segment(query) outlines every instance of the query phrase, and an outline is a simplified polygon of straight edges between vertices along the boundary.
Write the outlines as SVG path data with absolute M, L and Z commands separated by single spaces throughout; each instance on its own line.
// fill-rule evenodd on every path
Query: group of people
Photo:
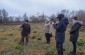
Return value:
M 58 54 L 59 55 L 63 55 L 63 44 L 65 40 L 65 31 L 67 30 L 67 26 L 69 23 L 68 18 L 63 15 L 65 14 L 59 14 L 56 18 L 60 21 L 57 21 L 53 19 L 52 19 L 50 23 L 50 21 L 46 21 L 45 24 L 45 35 L 47 43 L 48 44 L 50 44 L 50 39 L 52 36 L 52 34 L 50 29 L 50 25 L 51 23 L 56 31 L 55 34 L 56 47 Z M 73 25 L 69 33 L 70 35 L 70 41 L 72 42 L 73 46 L 73 51 L 70 51 L 70 54 L 72 55 L 76 55 L 76 45 L 79 34 L 79 30 L 82 24 L 82 22 L 78 20 L 79 19 L 75 16 L 73 19 L 72 17 Z M 28 20 L 25 20 L 24 24 L 21 26 L 22 30 L 21 35 L 22 35 L 21 40 L 21 44 L 24 45 L 24 38 L 26 38 L 26 44 L 28 44 L 28 37 L 30 34 L 31 28 L 30 30 L 30 25 Z

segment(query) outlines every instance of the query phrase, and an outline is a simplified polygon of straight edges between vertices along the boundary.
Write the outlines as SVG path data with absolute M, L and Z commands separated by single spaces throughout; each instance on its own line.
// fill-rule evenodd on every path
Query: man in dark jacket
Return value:
M 78 21 L 76 16 L 75 18 L 74 16 L 73 21 L 73 25 L 70 31 L 70 41 L 72 42 L 73 46 L 73 51 L 71 51 L 71 54 L 76 55 L 76 44 L 79 34 L 79 30 L 81 26 L 82 22 Z
M 65 38 L 65 32 L 67 28 L 68 23 L 69 23 L 67 18 L 66 17 L 65 18 L 63 14 L 59 14 L 57 18 L 59 19 L 59 23 L 56 23 L 54 20 L 54 25 L 53 25 L 56 31 L 56 37 L 55 35 L 56 42 L 56 46 L 58 53 L 58 55 L 63 55 L 63 45 Z
M 22 34 L 21 40 L 21 44 L 24 45 L 24 38 L 26 38 L 26 44 L 28 44 L 28 35 L 30 35 L 30 25 L 28 20 L 25 20 L 23 25 L 22 23 L 21 29 L 22 27 L 21 36 Z

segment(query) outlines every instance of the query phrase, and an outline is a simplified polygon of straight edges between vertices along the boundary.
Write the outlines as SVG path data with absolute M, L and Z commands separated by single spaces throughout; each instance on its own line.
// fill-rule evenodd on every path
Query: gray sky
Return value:
M 26 12 L 28 16 L 32 15 L 36 15 L 38 11 L 40 14 L 44 12 L 44 14 L 48 15 L 55 14 L 59 11 L 64 9 L 73 10 L 79 10 L 80 9 L 85 10 L 84 4 L 85 6 L 85 0 L 0 0 L 0 9 L 6 9 L 9 14 L 10 15 L 15 16 L 22 15 Z

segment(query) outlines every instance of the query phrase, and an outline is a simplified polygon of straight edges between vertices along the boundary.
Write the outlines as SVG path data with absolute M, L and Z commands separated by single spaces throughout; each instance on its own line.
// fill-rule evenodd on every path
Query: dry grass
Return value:
M 55 33 L 55 32 L 52 28 L 53 37 L 51 39 L 51 43 L 52 44 L 48 45 L 45 43 L 46 41 L 44 34 L 44 24 L 39 24 L 35 23 L 37 24 L 31 24 L 31 28 L 32 26 L 31 30 L 31 34 L 29 40 L 29 45 L 28 46 L 24 46 L 18 49 L 15 49 L 15 46 L 19 44 L 21 36 L 20 34 L 21 30 L 19 27 L 21 25 L 16 25 L 10 26 L 12 25 L 4 26 L 0 26 L 0 55 L 45 55 L 47 52 L 47 55 L 50 51 L 50 53 L 54 53 L 54 55 L 56 55 L 55 39 L 54 35 Z M 66 40 L 64 44 L 64 55 L 68 55 L 68 54 L 70 50 L 71 48 L 72 50 L 72 46 L 69 40 L 69 32 L 68 34 L 69 30 L 67 30 L 66 33 Z M 83 47 L 79 47 L 79 45 L 77 50 L 79 54 L 80 53 L 79 55 L 83 54 L 84 55 L 85 55 L 85 44 Z M 79 39 L 81 39 L 85 40 L 85 33 L 84 32 L 80 32 L 80 36 Z

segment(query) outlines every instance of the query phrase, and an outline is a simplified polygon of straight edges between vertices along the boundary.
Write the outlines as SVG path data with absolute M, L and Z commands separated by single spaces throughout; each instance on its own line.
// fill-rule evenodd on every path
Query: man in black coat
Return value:
M 72 42 L 73 46 L 73 51 L 70 52 L 71 54 L 76 55 L 76 44 L 79 34 L 79 30 L 82 24 L 83 23 L 79 21 L 78 22 L 77 17 L 75 17 L 71 20 L 73 20 L 73 25 L 70 31 L 70 41 Z
M 55 23 L 57 22 L 55 20 L 53 25 L 56 31 L 56 35 L 55 38 L 56 42 L 56 46 L 58 53 L 58 55 L 63 55 L 63 45 L 65 38 L 65 32 L 67 28 L 68 23 L 69 23 L 67 18 L 66 17 L 65 18 L 63 14 L 59 14 L 57 18 L 59 19 L 59 23 Z
M 22 28 L 21 35 L 22 35 L 21 40 L 21 44 L 24 45 L 24 38 L 26 38 L 26 44 L 28 44 L 28 38 L 29 40 L 28 36 L 30 35 L 31 28 L 30 30 L 30 25 L 28 20 L 26 20 L 25 19 L 24 24 L 21 24 L 23 25 L 19 28 Z

